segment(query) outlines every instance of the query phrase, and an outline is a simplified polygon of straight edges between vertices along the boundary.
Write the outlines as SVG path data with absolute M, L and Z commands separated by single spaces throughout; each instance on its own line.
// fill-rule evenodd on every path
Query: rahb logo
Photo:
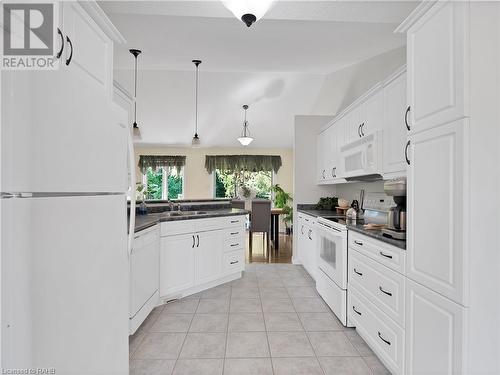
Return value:
M 2 68 L 13 70 L 52 70 L 58 68 L 58 61 L 55 57 L 54 47 L 55 33 L 56 28 L 55 19 L 57 4 L 48 2 L 20 3 L 22 2 L 3 2 L 3 45 Z

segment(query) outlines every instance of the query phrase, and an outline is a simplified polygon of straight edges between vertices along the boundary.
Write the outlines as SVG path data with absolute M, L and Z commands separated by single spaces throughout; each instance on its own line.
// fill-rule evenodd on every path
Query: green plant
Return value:
M 322 197 L 318 202 L 315 207 L 318 210 L 329 210 L 334 211 L 335 209 L 338 205 L 338 198 L 336 197 Z
M 245 198 L 249 198 L 250 197 L 252 192 L 251 193 L 251 189 L 248 186 L 244 185 L 241 186 L 242 193 Z
M 293 200 L 291 195 L 283 190 L 278 184 L 272 186 L 272 189 L 275 194 L 274 201 L 274 206 L 277 208 L 282 208 L 284 216 L 283 219 L 284 223 L 288 226 L 288 223 L 292 222 L 293 218 L 293 210 L 289 203 Z

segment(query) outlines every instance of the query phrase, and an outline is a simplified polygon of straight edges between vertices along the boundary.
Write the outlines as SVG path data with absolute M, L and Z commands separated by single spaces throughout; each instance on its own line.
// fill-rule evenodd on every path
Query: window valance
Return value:
M 143 175 L 150 166 L 155 172 L 158 168 L 174 167 L 178 170 L 185 165 L 186 161 L 186 156 L 181 156 L 159 155 L 140 155 L 139 161 L 138 165 Z
M 263 155 L 206 155 L 205 167 L 210 174 L 217 169 L 227 171 L 240 171 L 244 170 L 251 171 L 273 171 L 276 173 L 282 165 L 281 156 Z

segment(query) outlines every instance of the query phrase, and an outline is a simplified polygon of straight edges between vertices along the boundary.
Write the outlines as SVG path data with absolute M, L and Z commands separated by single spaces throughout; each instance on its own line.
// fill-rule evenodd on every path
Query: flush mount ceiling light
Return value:
M 200 147 L 200 140 L 197 132 L 198 128 L 197 129 L 198 121 L 198 75 L 199 65 L 200 65 L 202 61 L 200 60 L 192 60 L 196 67 L 195 84 L 196 88 L 195 89 L 195 133 L 192 139 L 192 147 L 195 148 Z
M 274 1 L 275 0 L 223 0 L 223 4 L 239 19 L 240 19 L 249 27 L 263 16 L 271 7 Z
M 133 139 L 138 140 L 142 139 L 141 133 L 137 123 L 137 60 L 138 56 L 141 52 L 141 50 L 135 49 L 130 49 L 129 52 L 133 55 L 135 59 L 134 80 L 134 113 L 133 134 Z
M 247 146 L 254 140 L 250 135 L 250 133 L 248 127 L 249 126 L 248 122 L 246 118 L 247 114 L 247 111 L 249 107 L 248 105 L 243 105 L 243 108 L 245 112 L 244 119 L 243 128 L 242 132 L 241 137 L 237 138 L 237 139 L 243 146 Z

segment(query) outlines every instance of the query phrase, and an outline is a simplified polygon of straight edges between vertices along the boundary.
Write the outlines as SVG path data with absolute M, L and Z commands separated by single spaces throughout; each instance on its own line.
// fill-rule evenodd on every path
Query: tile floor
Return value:
M 354 329 L 344 328 L 316 292 L 313 281 L 302 267 L 289 264 L 248 264 L 243 278 L 156 308 L 130 340 L 130 375 L 137 375 L 222 375 L 264 375 L 268 374 L 283 375 L 369 375 L 390 374 Z

